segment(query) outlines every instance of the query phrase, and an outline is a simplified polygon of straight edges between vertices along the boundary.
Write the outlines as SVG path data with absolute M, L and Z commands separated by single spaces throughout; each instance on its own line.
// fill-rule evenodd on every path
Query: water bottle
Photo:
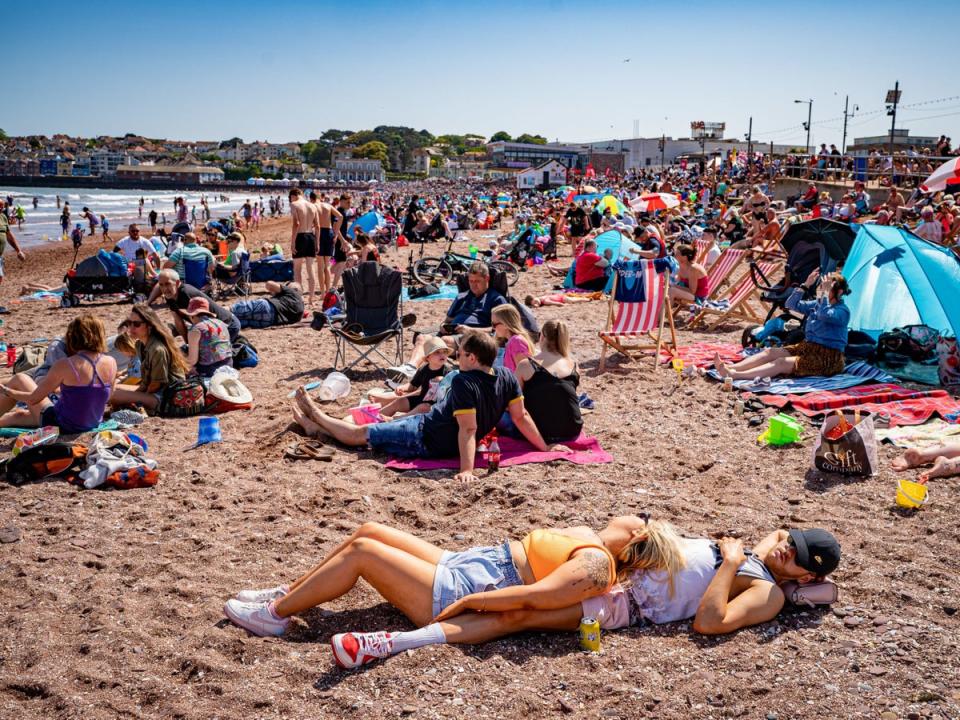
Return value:
M 13 344 L 11 344 L 6 347 L 6 353 L 7 367 L 13 367 L 16 361 L 16 346 Z

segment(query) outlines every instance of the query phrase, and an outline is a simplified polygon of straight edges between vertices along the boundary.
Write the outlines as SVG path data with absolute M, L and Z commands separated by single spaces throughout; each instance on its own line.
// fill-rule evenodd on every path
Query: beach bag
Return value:
M 918 324 L 894 329 L 881 334 L 877 343 L 877 357 L 882 360 L 890 355 L 897 356 L 903 356 L 920 363 L 931 360 L 935 355 L 940 335 L 938 331 L 926 325 Z
M 864 476 L 875 474 L 878 468 L 878 457 L 877 442 L 873 416 L 868 412 L 838 410 L 826 416 L 814 444 L 813 457 L 813 466 L 822 472 Z
M 206 393 L 202 381 L 198 378 L 188 378 L 170 384 L 164 389 L 162 399 L 158 409 L 158 416 L 169 418 L 180 418 L 198 415 L 204 412 L 206 404 Z
M 428 283 L 421 286 L 410 288 L 408 290 L 408 295 L 409 299 L 415 299 L 438 294 L 440 291 L 439 287 L 433 284 Z
M 47 351 L 47 345 L 26 345 L 21 348 L 13 368 L 14 374 L 23 373 L 38 367 L 43 364 Z
M 830 580 L 823 580 L 810 583 L 801 584 L 794 581 L 789 581 L 780 586 L 788 602 L 795 606 L 808 607 L 831 605 L 837 602 L 839 598 L 838 586 Z
M 233 367 L 237 369 L 257 367 L 259 361 L 257 350 L 249 340 L 244 335 L 239 335 L 233 345 Z
M 960 391 L 960 352 L 956 338 L 944 336 L 939 339 L 937 346 L 938 368 L 938 375 L 940 383 L 943 387 L 954 392 Z
M 66 479 L 73 477 L 86 466 L 87 448 L 79 443 L 56 442 L 48 444 L 31 446 L 5 462 L 3 466 L 7 481 L 12 485 L 19 486 L 27 482 L 52 477 L 60 477 Z

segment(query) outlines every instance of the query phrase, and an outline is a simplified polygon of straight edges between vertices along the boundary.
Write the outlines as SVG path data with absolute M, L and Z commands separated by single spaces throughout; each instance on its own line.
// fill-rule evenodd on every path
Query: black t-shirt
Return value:
M 601 226 L 603 217 L 599 210 L 595 209 L 590 213 L 590 221 L 591 225 L 595 230 Z
M 586 225 L 587 217 L 586 213 L 582 207 L 576 207 L 567 211 L 565 215 L 570 225 L 572 236 L 577 237 L 583 236 L 587 233 L 587 229 Z
M 178 291 L 176 298 L 172 300 L 166 300 L 167 307 L 176 314 L 178 310 L 185 310 L 188 306 L 191 299 L 195 297 L 205 298 L 209 302 L 210 311 L 214 313 L 217 318 L 228 325 L 237 321 L 231 311 L 217 304 L 207 295 L 200 290 L 193 286 L 188 284 L 182 284 Z
M 474 370 L 459 373 L 453 378 L 448 393 L 423 417 L 423 443 L 430 457 L 441 458 L 459 457 L 458 437 L 459 429 L 456 415 L 475 412 L 477 425 L 476 438 L 480 440 L 494 428 L 509 404 L 522 397 L 520 386 L 514 374 L 505 368 L 495 368 L 490 371 Z
M 419 388 L 420 392 L 417 395 L 409 397 L 409 404 L 411 409 L 424 402 L 427 394 L 430 389 L 430 381 L 435 378 L 441 378 L 447 374 L 450 370 L 449 366 L 445 364 L 441 366 L 438 370 L 431 369 L 429 363 L 425 362 L 416 372 L 410 381 L 410 385 L 415 388 Z
M 298 290 L 288 285 L 284 285 L 278 294 L 266 299 L 274 309 L 276 315 L 277 325 L 283 325 L 293 324 L 302 320 L 304 311 L 304 304 L 302 293 Z

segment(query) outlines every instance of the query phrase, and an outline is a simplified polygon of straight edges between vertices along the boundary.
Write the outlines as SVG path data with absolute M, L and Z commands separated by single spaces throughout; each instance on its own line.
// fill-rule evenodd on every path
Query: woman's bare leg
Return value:
M 449 644 L 478 644 L 526 630 L 577 630 L 583 613 L 581 604 L 577 604 L 566 608 L 553 610 L 513 611 L 502 613 L 467 613 L 439 623 Z
M 922 482 L 926 482 L 932 479 L 960 475 L 960 458 L 956 457 L 949 459 L 944 456 L 940 456 L 935 460 L 932 468 L 919 476 Z
M 274 603 L 274 611 L 281 617 L 287 617 L 337 598 L 347 593 L 361 577 L 377 590 L 387 601 L 400 610 L 416 625 L 424 625 L 432 619 L 433 583 L 436 565 L 374 539 L 361 537 L 350 542 L 348 546 L 333 556 L 286 595 Z
M 29 376 L 23 373 L 17 373 L 5 384 L 8 388 L 25 392 L 33 392 L 37 386 L 34 380 Z M 0 415 L 4 415 L 16 406 L 16 400 L 7 395 L 0 395 Z
M 780 357 L 780 358 L 746 370 L 733 370 L 722 365 L 717 368 L 718 372 L 724 377 L 730 377 L 735 380 L 785 376 L 792 374 L 795 369 L 797 361 L 797 357 Z

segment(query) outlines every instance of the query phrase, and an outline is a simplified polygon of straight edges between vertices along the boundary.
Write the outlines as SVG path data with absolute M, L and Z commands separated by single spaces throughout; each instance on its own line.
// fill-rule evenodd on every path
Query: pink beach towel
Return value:
M 739 345 L 731 344 L 715 344 L 707 342 L 701 342 L 686 346 L 677 347 L 677 355 L 684 361 L 685 365 L 694 365 L 701 368 L 712 367 L 714 360 L 715 354 L 719 354 L 722 360 L 727 363 L 733 363 L 743 359 L 742 349 Z M 672 356 L 664 350 L 662 354 L 664 364 L 670 363 Z
M 603 450 L 595 437 L 581 435 L 577 440 L 561 443 L 573 450 L 573 453 L 551 452 L 539 452 L 525 440 L 519 440 L 502 436 L 498 441 L 501 448 L 501 466 L 508 466 L 563 460 L 579 465 L 611 463 L 614 457 Z M 393 458 L 386 463 L 386 467 L 398 470 L 410 470 L 459 469 L 459 458 L 439 459 L 407 459 Z M 482 454 L 478 454 L 476 461 L 476 468 L 487 468 L 487 463 Z

